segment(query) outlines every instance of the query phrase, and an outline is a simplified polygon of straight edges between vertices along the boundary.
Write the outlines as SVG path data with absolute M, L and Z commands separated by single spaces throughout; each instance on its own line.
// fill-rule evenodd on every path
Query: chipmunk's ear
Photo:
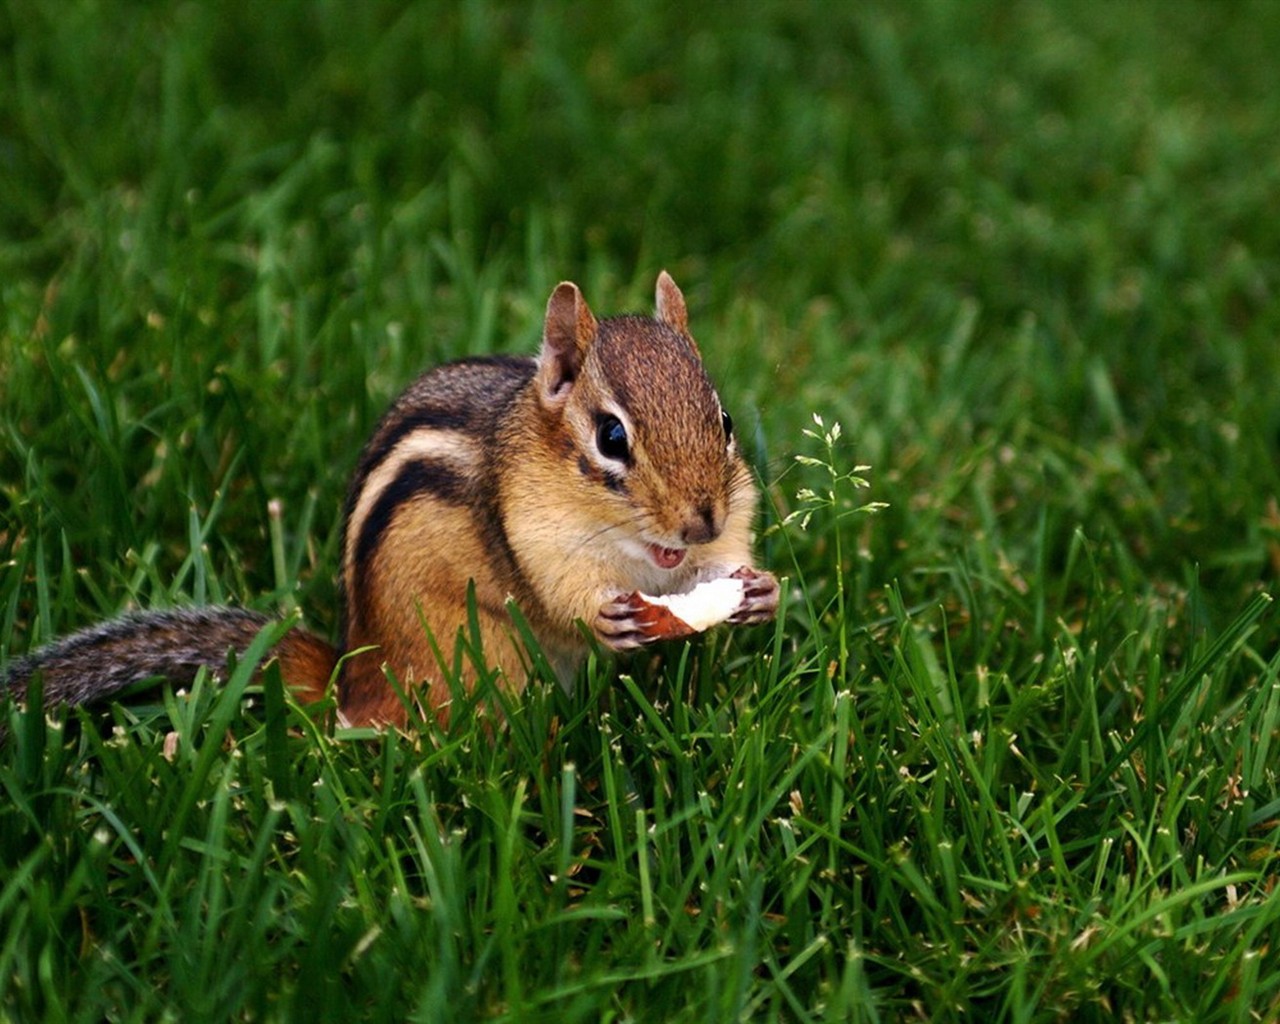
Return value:
M 688 318 L 686 305 L 682 292 L 668 273 L 663 269 L 658 276 L 656 288 L 656 318 L 682 335 L 688 336 Z
M 547 306 L 542 345 L 537 368 L 537 384 L 541 401 L 546 407 L 559 407 L 565 403 L 573 383 L 577 379 L 587 352 L 597 335 L 597 322 L 577 286 L 570 282 L 561 282 L 552 293 Z

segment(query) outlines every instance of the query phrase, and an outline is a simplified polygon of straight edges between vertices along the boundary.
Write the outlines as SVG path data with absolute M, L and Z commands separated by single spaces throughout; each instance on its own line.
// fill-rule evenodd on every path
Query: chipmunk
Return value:
M 303 702 L 323 698 L 336 669 L 338 714 L 346 724 L 404 726 L 408 710 L 387 673 L 428 712 L 447 720 L 451 691 L 442 671 L 460 631 L 468 629 L 471 587 L 484 657 L 514 694 L 526 683 L 526 658 L 506 603 L 513 598 L 560 678 L 569 679 L 591 646 L 579 623 L 606 649 L 623 651 L 674 635 L 643 598 L 687 592 L 701 583 L 731 576 L 741 581 L 741 600 L 727 620 L 734 625 L 767 621 L 777 613 L 776 577 L 751 565 L 750 530 L 758 493 L 688 327 L 685 299 L 665 270 L 656 279 L 656 317 L 625 315 L 596 320 L 576 284 L 560 283 L 548 301 L 538 357 L 488 356 L 447 363 L 424 373 L 394 401 L 363 450 L 347 493 L 341 556 L 341 649 L 296 626 L 272 649 L 285 682 Z M 189 680 L 201 666 L 220 671 L 229 651 L 242 652 L 269 620 L 243 609 L 203 608 L 129 615 L 72 635 L 10 663 L 4 686 L 21 696 L 33 672 L 42 672 L 46 704 L 94 702 L 147 677 Z M 463 659 L 464 684 L 474 683 L 474 668 Z

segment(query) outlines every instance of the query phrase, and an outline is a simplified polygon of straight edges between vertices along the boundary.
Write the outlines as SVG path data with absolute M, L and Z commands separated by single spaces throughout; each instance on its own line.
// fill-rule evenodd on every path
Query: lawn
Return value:
M 460 1021 L 1268 1021 L 1280 1016 L 1280 618 L 1272 604 L 1280 562 L 1280 6 L 1272 3 L 651 3 L 154 2 L 8 0 L 0 9 L 0 660 L 127 609 L 228 602 L 295 616 L 333 636 L 341 501 L 362 442 L 392 397 L 428 364 L 469 353 L 534 351 L 554 283 L 574 279 L 598 313 L 648 308 L 661 267 L 686 289 L 694 332 L 761 479 L 760 558 L 787 581 L 777 626 L 723 631 L 619 662 L 592 659 L 571 694 L 536 679 L 495 736 L 470 711 L 413 735 L 335 730 L 322 711 L 284 703 L 278 672 L 253 683 L 254 655 L 181 693 L 145 691 L 107 709 L 51 716 L 0 707 L 0 1020 L 24 1021 L 369 1020 Z

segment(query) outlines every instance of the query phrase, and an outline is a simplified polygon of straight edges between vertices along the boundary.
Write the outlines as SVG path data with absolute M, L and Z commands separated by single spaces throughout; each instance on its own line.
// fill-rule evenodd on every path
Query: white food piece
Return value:
M 744 594 L 744 580 L 725 577 L 700 583 L 687 593 L 656 596 L 642 594 L 642 599 L 651 604 L 664 606 L 696 632 L 701 632 L 729 618 L 741 605 Z

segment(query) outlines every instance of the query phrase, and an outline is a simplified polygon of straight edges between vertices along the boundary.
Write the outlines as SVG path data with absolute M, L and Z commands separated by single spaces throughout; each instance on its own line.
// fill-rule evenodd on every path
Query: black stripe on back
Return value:
M 452 430 L 464 430 L 470 425 L 465 410 L 429 407 L 416 410 L 399 418 L 392 427 L 367 448 L 362 457 L 361 464 L 358 468 L 355 483 L 361 485 L 375 466 L 380 465 L 403 438 L 421 428 Z
M 363 570 L 379 545 L 381 538 L 389 527 L 398 508 L 420 494 L 429 494 L 449 504 L 466 504 L 468 500 L 468 486 L 465 477 L 439 461 L 417 460 L 404 465 L 394 479 L 380 494 L 361 525 L 355 553 L 355 565 L 358 571 Z
M 533 376 L 534 361 L 526 357 L 497 355 L 464 359 L 443 365 L 417 379 L 402 393 L 382 420 L 361 455 L 349 489 L 347 512 L 354 508 L 354 501 L 373 469 L 382 463 L 404 438 L 419 429 L 454 430 L 479 436 L 491 430 L 497 406 L 506 406 L 512 393 Z

